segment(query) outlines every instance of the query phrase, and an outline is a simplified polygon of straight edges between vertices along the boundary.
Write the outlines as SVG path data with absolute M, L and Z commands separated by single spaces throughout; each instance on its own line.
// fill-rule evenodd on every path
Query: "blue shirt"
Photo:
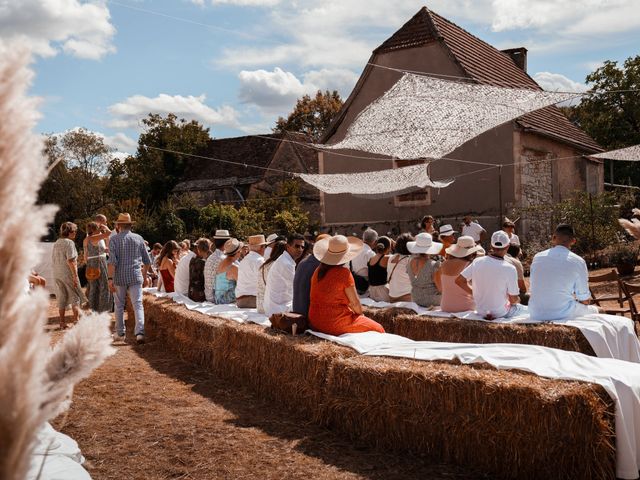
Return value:
M 588 284 L 588 273 L 586 263 L 583 259 L 563 246 L 557 246 L 536 254 L 531 265 L 530 274 L 530 293 L 531 297 L 528 305 L 531 318 L 537 320 L 557 320 L 570 317 L 573 313 L 577 301 L 585 301 L 591 297 Z
M 141 272 L 142 265 L 150 265 L 151 261 L 142 237 L 130 231 L 125 230 L 109 238 L 109 256 L 108 263 L 115 266 L 114 285 L 119 286 L 129 286 L 143 283 L 142 270 Z
M 299 263 L 296 269 L 293 284 L 293 300 L 292 311 L 307 316 L 310 303 L 310 297 L 311 279 L 320 262 L 314 255 L 311 255 Z

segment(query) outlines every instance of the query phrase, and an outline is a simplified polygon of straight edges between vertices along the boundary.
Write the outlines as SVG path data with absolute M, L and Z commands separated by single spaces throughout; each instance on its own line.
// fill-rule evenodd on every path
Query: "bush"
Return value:
M 150 243 L 157 240 L 164 243 L 170 240 L 180 240 L 185 237 L 186 233 L 185 223 L 181 220 L 173 210 L 167 209 L 160 213 L 158 217 L 156 232 L 157 237 L 154 239 L 152 235 L 147 239 Z

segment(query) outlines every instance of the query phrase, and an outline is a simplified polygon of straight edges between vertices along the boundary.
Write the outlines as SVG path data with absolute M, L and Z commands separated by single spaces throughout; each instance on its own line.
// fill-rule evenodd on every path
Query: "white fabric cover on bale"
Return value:
M 547 92 L 540 90 L 516 89 L 449 81 L 411 74 L 404 74 L 402 78 L 388 91 L 364 109 L 350 126 L 344 139 L 334 145 L 318 145 L 318 148 L 359 150 L 394 157 L 400 159 L 440 158 L 485 131 L 532 111 L 576 97 L 576 93 Z
M 438 188 L 444 188 L 451 184 L 454 180 L 433 181 L 429 178 L 427 164 L 421 164 L 402 168 L 365 172 L 341 174 L 299 174 L 302 179 L 325 193 L 332 194 L 347 193 L 360 196 L 380 197 L 398 195 L 427 187 Z
M 591 156 L 596 158 L 612 160 L 629 161 L 640 161 L 640 145 L 636 145 L 629 147 L 620 149 L 593 155 Z

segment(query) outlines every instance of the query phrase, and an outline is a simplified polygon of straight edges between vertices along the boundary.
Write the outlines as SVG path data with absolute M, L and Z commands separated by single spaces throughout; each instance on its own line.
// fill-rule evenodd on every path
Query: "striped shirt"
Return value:
M 129 286 L 143 283 L 142 271 L 141 270 L 142 265 L 150 265 L 151 261 L 143 240 L 141 236 L 130 231 L 125 230 L 109 238 L 109 256 L 108 263 L 114 265 L 115 269 L 114 281 L 114 285 L 119 286 Z

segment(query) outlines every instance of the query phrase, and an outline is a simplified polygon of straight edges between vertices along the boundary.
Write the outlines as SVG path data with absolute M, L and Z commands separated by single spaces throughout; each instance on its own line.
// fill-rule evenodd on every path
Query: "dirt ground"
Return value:
M 245 391 L 224 383 L 197 367 L 179 360 L 151 343 L 140 346 L 118 345 L 116 354 L 76 388 L 71 409 L 53 422 L 54 426 L 77 441 L 87 461 L 85 466 L 94 479 L 294 479 L 475 479 L 484 477 L 452 466 L 434 465 L 414 456 L 385 453 L 346 439 L 305 421 L 304 414 L 293 416 Z M 49 328 L 59 337 L 55 307 L 52 303 Z

